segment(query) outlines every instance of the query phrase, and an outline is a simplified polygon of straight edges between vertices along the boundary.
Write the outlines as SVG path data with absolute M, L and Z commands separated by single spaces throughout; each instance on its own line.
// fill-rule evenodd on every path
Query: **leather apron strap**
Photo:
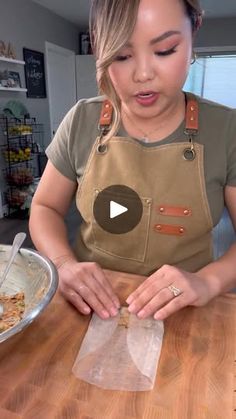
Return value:
M 102 131 L 106 130 L 107 131 L 109 130 L 111 125 L 113 112 L 113 107 L 110 101 L 105 99 L 102 105 L 101 115 L 100 116 L 99 129 Z
M 193 136 L 198 133 L 199 123 L 199 113 L 198 104 L 196 100 L 192 99 L 188 99 L 187 101 L 185 119 L 185 133 L 189 138 L 190 147 L 185 149 L 183 153 L 185 160 L 191 161 L 195 159 L 196 154 L 194 149 Z M 99 129 L 101 133 L 100 139 L 100 143 L 98 147 L 98 152 L 103 153 L 106 149 L 101 141 L 103 136 L 108 132 L 111 126 L 112 122 L 113 110 L 113 106 L 109 100 L 104 100 L 102 107 L 99 124 Z
M 187 101 L 186 112 L 186 118 L 185 131 L 192 134 L 196 134 L 198 131 L 199 124 L 198 115 L 198 104 L 196 100 L 190 99 Z M 108 100 L 104 100 L 102 107 L 99 124 L 99 128 L 101 131 L 104 130 L 109 130 L 111 125 L 113 112 L 113 107 L 110 101 Z
M 190 134 L 197 134 L 199 126 L 198 111 L 199 111 L 198 106 L 198 104 L 196 100 L 191 99 L 187 101 L 186 112 L 186 120 L 185 131 L 189 133 Z

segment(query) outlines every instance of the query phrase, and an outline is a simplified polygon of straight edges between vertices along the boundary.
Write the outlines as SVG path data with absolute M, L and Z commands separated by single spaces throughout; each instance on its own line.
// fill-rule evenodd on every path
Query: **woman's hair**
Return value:
M 200 5 L 200 4 L 199 0 L 183 0 L 186 10 L 187 14 L 191 20 L 192 28 L 193 33 L 197 31 L 200 27 L 202 22 L 203 11 Z
M 92 0 L 90 12 L 90 35 L 92 47 L 96 59 L 97 75 L 97 82 L 100 93 L 106 95 L 108 99 L 112 102 L 114 109 L 114 117 L 111 129 L 106 137 L 107 140 L 112 137 L 117 131 L 119 127 L 121 114 L 121 104 L 109 76 L 108 69 L 122 48 L 130 38 L 135 27 L 140 0 Z M 202 11 L 199 0 L 180 0 L 183 1 L 188 15 L 192 25 L 192 29 L 193 33 L 197 31 L 201 25 Z

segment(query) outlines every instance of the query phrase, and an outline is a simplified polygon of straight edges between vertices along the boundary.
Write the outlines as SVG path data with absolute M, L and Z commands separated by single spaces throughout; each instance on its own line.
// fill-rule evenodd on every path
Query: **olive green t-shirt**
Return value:
M 225 185 L 236 186 L 236 110 L 204 99 L 192 94 L 188 93 L 186 95 L 197 100 L 199 105 L 199 129 L 198 133 L 194 138 L 194 142 L 201 143 L 204 147 L 204 167 L 207 195 L 214 226 L 218 223 L 224 206 L 224 189 Z M 98 97 L 94 98 L 80 100 L 67 114 L 61 123 L 52 141 L 48 147 L 46 153 L 49 159 L 59 172 L 73 181 L 77 182 L 83 174 L 91 149 L 99 133 L 98 125 L 101 111 L 101 107 L 104 97 Z M 165 138 L 156 142 L 146 143 L 142 143 L 144 147 L 149 147 L 177 142 L 184 142 L 188 139 L 184 133 L 185 125 L 185 120 L 172 134 Z M 120 136 L 128 136 L 123 127 L 121 126 L 117 134 Z

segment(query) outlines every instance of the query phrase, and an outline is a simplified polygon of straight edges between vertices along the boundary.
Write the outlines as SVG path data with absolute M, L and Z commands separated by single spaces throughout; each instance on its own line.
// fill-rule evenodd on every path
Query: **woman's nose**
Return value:
M 154 78 L 155 72 L 152 64 L 149 59 L 142 59 L 137 62 L 134 71 L 133 78 L 135 82 L 138 82 L 143 83 Z

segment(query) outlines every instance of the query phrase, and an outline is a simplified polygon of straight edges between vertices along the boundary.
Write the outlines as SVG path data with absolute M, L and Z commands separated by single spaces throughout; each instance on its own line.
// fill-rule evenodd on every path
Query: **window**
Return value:
M 225 105 L 236 109 L 236 55 L 209 55 L 207 56 L 199 56 L 194 64 L 191 65 L 189 75 L 184 86 L 184 90 L 192 92 L 205 98 Z

